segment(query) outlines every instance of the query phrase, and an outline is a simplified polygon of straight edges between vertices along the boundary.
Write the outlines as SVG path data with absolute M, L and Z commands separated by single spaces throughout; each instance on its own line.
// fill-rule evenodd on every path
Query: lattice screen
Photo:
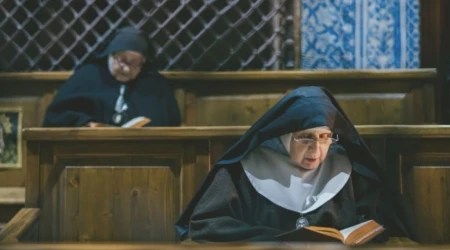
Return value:
M 127 25 L 134 25 L 148 34 L 152 42 L 157 67 L 162 70 L 229 70 L 260 69 L 264 70 L 290 68 L 292 58 L 284 56 L 292 54 L 292 39 L 289 31 L 292 21 L 291 10 L 292 0 L 125 0 L 0 0 L 0 66 L 2 71 L 69 70 L 82 62 L 95 50 L 110 38 L 117 28 Z

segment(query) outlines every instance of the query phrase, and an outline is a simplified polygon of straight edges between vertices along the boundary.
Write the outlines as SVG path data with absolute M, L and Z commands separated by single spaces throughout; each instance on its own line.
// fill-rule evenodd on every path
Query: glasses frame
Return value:
M 336 135 L 336 138 L 332 138 L 322 139 L 318 139 L 300 138 L 295 138 L 293 135 L 293 140 L 297 143 L 304 145 L 308 145 L 309 146 L 315 142 L 319 142 L 319 144 L 324 145 L 331 145 L 338 142 L 339 141 L 339 137 L 337 133 Z M 329 140 L 331 140 L 331 142 L 326 142 Z
M 145 60 L 143 60 L 138 64 L 134 62 L 133 63 L 129 63 L 124 61 L 122 56 L 119 54 L 114 54 L 113 57 L 114 61 L 121 67 L 127 66 L 130 69 L 135 71 L 141 69 L 143 65 L 145 62 Z

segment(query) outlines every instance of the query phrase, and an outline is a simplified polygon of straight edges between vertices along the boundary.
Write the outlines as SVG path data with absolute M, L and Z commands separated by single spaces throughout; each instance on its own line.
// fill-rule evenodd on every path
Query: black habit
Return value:
M 338 147 L 345 150 L 351 163 L 351 175 L 343 188 L 330 200 L 317 209 L 303 215 L 314 226 L 332 227 L 340 230 L 370 219 L 377 221 L 388 229 L 371 242 L 385 242 L 388 236 L 406 236 L 414 239 L 412 231 L 406 227 L 401 214 L 401 208 L 394 205 L 395 196 L 383 189 L 387 185 L 383 171 L 357 131 L 331 94 L 327 90 L 316 87 L 302 87 L 294 90 L 277 103 L 246 132 L 221 158 L 212 169 L 204 182 L 176 223 L 176 228 L 180 236 L 180 240 L 190 239 L 199 242 L 264 241 L 276 241 L 276 235 L 295 229 L 295 224 L 300 214 L 274 204 L 255 190 L 243 170 L 241 160 L 253 150 L 269 140 L 293 132 L 317 127 L 326 126 L 339 135 Z

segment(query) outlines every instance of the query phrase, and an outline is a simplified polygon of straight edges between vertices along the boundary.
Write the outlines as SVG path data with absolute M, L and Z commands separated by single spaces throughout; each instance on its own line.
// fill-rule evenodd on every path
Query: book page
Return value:
M 132 119 L 126 123 L 121 126 L 121 127 L 126 128 L 137 127 L 141 127 L 147 124 L 151 121 L 149 118 L 141 116 L 142 117 L 137 117 Z
M 305 227 L 306 230 L 308 230 L 321 234 L 331 237 L 332 237 L 341 241 L 344 242 L 344 240 L 345 240 L 340 232 L 336 229 L 327 227 L 309 226 L 310 227 Z
M 363 244 L 372 239 L 376 236 L 383 232 L 385 229 L 383 226 L 379 225 L 376 221 L 372 220 L 369 221 L 369 222 L 364 225 L 361 226 L 352 232 L 351 232 L 347 238 L 348 245 L 358 245 Z
M 382 226 L 377 226 L 373 227 L 372 223 L 368 223 L 367 226 L 369 226 L 369 230 L 364 226 L 359 229 L 363 229 L 361 230 L 356 230 L 347 237 L 346 244 L 349 245 L 360 245 L 365 243 L 369 241 L 381 233 L 385 230 Z
M 348 228 L 343 229 L 339 232 L 342 234 L 344 240 L 346 240 L 350 234 L 351 233 L 358 228 L 359 228 L 364 225 L 370 222 L 372 220 L 368 220 L 370 221 L 363 222 L 355 225 Z

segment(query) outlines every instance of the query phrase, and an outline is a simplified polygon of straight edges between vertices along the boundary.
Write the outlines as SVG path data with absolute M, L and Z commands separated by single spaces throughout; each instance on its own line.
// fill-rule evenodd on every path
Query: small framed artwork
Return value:
M 22 127 L 22 109 L 19 107 L 0 107 L 0 168 L 20 168 L 22 165 L 22 139 L 21 135 Z

